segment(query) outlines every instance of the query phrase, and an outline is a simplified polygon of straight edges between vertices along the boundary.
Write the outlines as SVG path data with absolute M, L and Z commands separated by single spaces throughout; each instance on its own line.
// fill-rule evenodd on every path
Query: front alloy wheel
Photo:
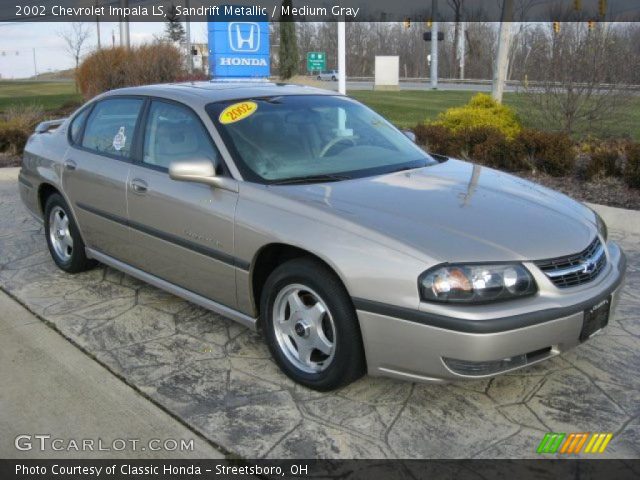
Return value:
M 365 368 L 364 352 L 356 314 L 347 291 L 336 274 L 319 261 L 309 258 L 297 258 L 283 263 L 271 273 L 264 285 L 261 298 L 262 325 L 271 354 L 283 372 L 295 381 L 316 390 L 331 390 L 350 383 L 363 375 Z
M 335 356 L 335 339 L 336 335 L 334 322 L 328 307 L 318 294 L 311 289 L 301 284 L 293 284 L 282 289 L 277 295 L 273 309 L 274 327 L 275 333 L 280 349 L 293 365 L 303 371 L 309 373 L 321 372 L 329 367 Z

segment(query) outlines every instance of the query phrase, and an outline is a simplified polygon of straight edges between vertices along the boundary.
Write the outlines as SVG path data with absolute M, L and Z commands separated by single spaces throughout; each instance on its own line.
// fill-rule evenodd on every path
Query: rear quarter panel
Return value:
M 34 133 L 29 139 L 25 147 L 19 179 L 19 189 L 22 200 L 31 213 L 41 220 L 43 213 L 39 203 L 39 193 L 43 184 L 49 184 L 62 192 L 62 164 L 68 145 L 66 136 L 68 121 L 53 131 L 38 134 Z

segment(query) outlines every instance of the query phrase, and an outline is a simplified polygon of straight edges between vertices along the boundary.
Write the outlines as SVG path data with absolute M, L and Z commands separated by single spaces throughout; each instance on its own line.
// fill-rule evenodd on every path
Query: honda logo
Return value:
M 256 52 L 260 49 L 260 27 L 258 23 L 248 22 L 230 22 L 228 26 L 229 42 L 230 49 L 235 52 L 241 52 L 245 53 Z

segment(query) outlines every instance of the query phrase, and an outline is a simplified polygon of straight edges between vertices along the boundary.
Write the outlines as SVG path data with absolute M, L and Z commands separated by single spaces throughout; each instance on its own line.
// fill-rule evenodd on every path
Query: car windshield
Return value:
M 284 183 L 297 180 L 310 182 L 329 180 L 333 181 L 382 174 L 405 169 L 423 167 L 437 162 L 386 120 L 365 106 L 347 97 L 327 95 L 293 95 L 243 99 L 209 104 L 207 110 L 235 159 L 245 180 L 263 183 Z

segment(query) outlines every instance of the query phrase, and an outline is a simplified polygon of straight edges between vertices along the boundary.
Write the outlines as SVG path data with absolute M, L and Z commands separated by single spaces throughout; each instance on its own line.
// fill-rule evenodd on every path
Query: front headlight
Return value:
M 486 265 L 447 265 L 435 267 L 423 273 L 419 279 L 419 286 L 421 297 L 424 301 L 473 304 L 500 301 L 523 297 L 535 294 L 537 290 L 537 286 L 532 276 L 522 264 L 488 264 Z

